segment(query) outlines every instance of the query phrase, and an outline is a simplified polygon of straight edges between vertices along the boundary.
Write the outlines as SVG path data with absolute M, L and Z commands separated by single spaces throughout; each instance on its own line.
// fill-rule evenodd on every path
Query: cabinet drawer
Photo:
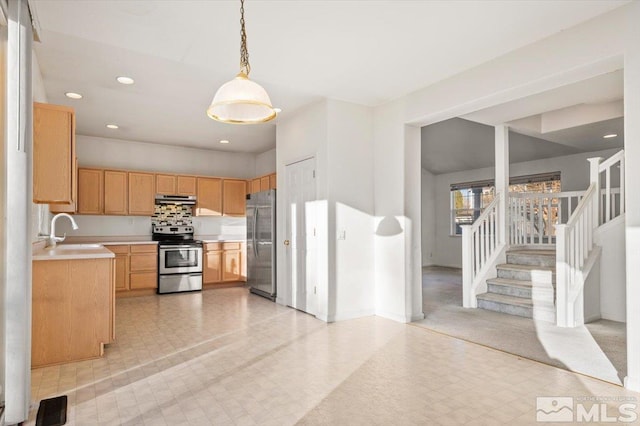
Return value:
M 204 245 L 205 251 L 217 251 L 221 250 L 222 246 L 222 243 L 217 242 L 215 243 L 205 243 Z
M 157 258 L 156 254 L 150 253 L 146 253 L 142 254 L 131 254 L 130 259 L 130 268 L 131 272 L 150 271 L 157 271 Z
M 130 273 L 130 290 L 142 289 L 146 289 L 157 288 L 157 273 L 153 272 L 148 272 L 144 273 Z
M 223 249 L 226 250 L 240 250 L 241 246 L 241 243 L 239 242 L 227 242 L 223 243 Z
M 127 245 L 108 245 L 104 247 L 116 254 L 128 254 L 129 252 L 129 246 Z
M 157 253 L 157 244 L 134 244 L 130 246 L 130 249 L 131 253 Z

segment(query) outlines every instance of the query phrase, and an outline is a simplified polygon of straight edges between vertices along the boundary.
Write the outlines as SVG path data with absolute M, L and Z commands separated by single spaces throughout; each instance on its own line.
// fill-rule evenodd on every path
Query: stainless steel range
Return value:
M 191 223 L 191 204 L 195 202 L 195 197 L 186 200 L 171 196 L 156 196 L 156 212 L 152 220 L 152 239 L 159 242 L 158 258 L 158 294 L 162 294 L 192 291 L 198 291 L 202 289 L 203 256 L 203 246 L 201 241 L 194 240 L 194 229 Z

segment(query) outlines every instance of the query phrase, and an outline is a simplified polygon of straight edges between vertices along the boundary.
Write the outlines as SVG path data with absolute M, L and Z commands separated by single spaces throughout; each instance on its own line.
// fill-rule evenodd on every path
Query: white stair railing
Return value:
M 478 286 L 484 282 L 484 277 L 489 268 L 495 267 L 496 260 L 505 245 L 505 237 L 499 229 L 500 219 L 500 206 L 504 201 L 504 193 L 497 193 L 494 199 L 471 225 L 462 225 L 462 261 L 463 283 L 463 306 L 475 308 L 477 304 L 476 296 L 478 292 Z
M 555 193 L 539 193 L 527 192 L 521 193 L 513 192 L 509 193 L 508 211 L 509 219 L 509 242 L 510 246 L 533 245 L 554 245 L 556 235 L 555 226 L 565 222 L 571 215 L 577 207 L 585 192 L 581 191 L 566 191 Z
M 600 162 L 600 158 L 589 159 L 592 164 L 591 177 L 592 183 L 597 179 L 601 189 L 599 226 L 606 223 L 625 213 L 625 192 L 624 169 L 625 164 L 624 149 L 604 161 Z M 613 187 L 612 185 L 617 180 L 620 187 Z
M 556 313 L 557 325 L 563 327 L 575 327 L 583 321 L 582 314 L 582 304 L 578 297 L 581 293 L 584 283 L 583 268 L 594 247 L 593 236 L 594 230 L 598 225 L 598 188 L 597 183 L 592 183 L 566 224 L 556 225 Z

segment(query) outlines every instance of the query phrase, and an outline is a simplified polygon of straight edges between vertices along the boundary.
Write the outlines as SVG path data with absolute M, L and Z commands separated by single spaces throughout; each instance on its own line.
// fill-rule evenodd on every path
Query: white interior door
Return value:
M 308 241 L 313 235 L 315 216 L 312 205 L 316 198 L 315 171 L 315 160 L 311 158 L 286 166 L 286 188 L 287 192 L 286 215 L 286 233 L 289 244 L 287 248 L 287 280 L 291 293 L 290 305 L 295 308 L 311 314 L 316 314 L 314 271 L 315 260 L 311 258 L 315 253 Z

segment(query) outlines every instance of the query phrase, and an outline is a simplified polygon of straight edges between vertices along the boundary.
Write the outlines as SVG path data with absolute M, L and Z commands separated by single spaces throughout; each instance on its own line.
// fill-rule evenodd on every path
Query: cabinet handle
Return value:
M 284 244 L 285 246 L 289 246 L 290 245 L 290 241 L 287 239 L 288 240 L 284 240 Z

